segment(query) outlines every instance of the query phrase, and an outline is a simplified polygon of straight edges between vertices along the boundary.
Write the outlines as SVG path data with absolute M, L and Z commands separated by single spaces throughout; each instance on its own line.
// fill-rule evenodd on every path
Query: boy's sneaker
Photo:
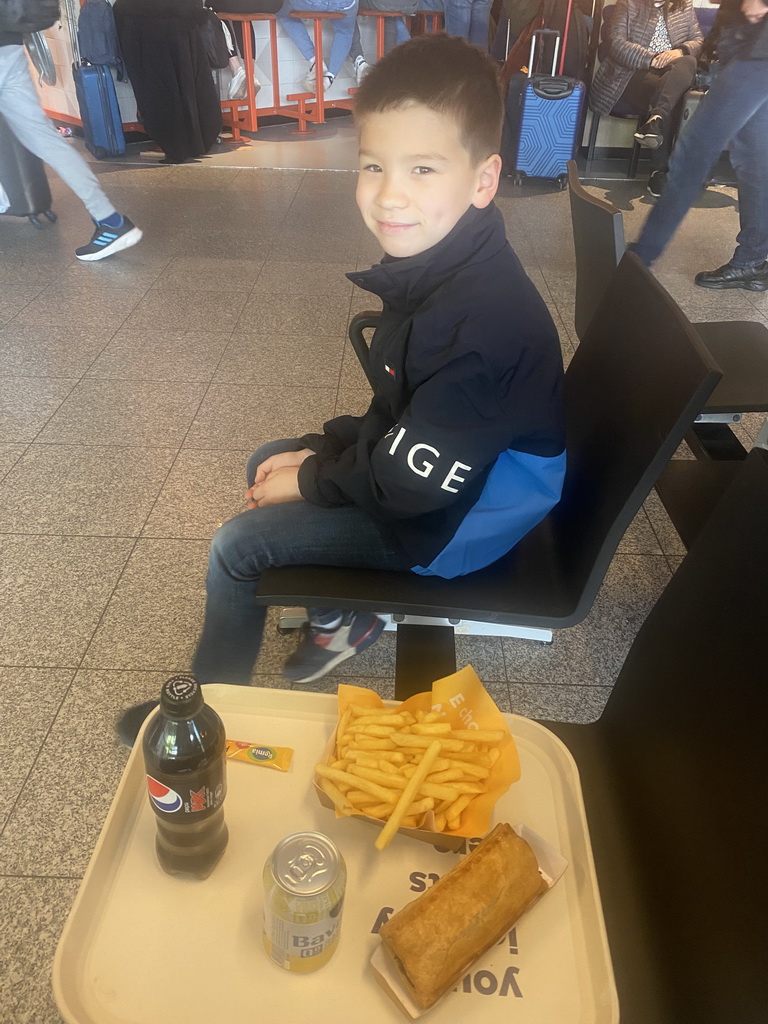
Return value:
M 296 652 L 287 659 L 283 668 L 283 675 L 293 682 L 307 682 L 320 678 L 341 662 L 366 649 L 377 639 L 384 627 L 385 622 L 373 613 L 342 612 L 338 623 L 339 614 L 335 614 L 336 624 L 330 628 L 323 625 L 321 620 L 311 620 Z
M 360 86 L 364 78 L 370 70 L 370 66 L 363 56 L 356 57 L 354 63 L 354 71 L 357 85 Z
M 643 148 L 656 149 L 660 147 L 662 143 L 662 119 L 660 115 L 652 115 L 634 134 L 634 138 Z
M 659 170 L 655 170 L 650 174 L 647 190 L 651 196 L 658 199 L 661 195 L 666 185 L 666 172 Z
M 121 714 L 115 726 L 118 737 L 121 743 L 130 748 L 134 746 L 139 732 L 145 720 L 159 705 L 159 700 L 152 700 L 130 707 Z
M 316 71 L 316 62 L 314 59 L 310 62 L 307 74 L 302 82 L 306 91 L 315 94 L 317 90 Z M 331 87 L 335 78 L 328 70 L 324 61 L 322 67 L 322 72 L 324 91 L 327 92 Z
M 142 231 L 133 224 L 127 217 L 122 217 L 122 226 L 113 228 L 102 223 L 96 222 L 96 229 L 89 244 L 76 250 L 76 257 L 82 261 L 97 261 L 137 244 L 142 237 Z

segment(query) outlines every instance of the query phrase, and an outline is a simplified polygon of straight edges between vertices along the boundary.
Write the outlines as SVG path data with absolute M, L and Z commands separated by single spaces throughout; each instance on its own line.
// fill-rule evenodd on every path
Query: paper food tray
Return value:
M 388 915 L 415 897 L 454 864 L 459 855 L 398 835 L 382 854 L 373 849 L 374 831 L 351 818 L 334 819 L 317 801 L 312 785 L 313 767 L 337 722 L 336 696 L 231 686 L 204 686 L 205 699 L 222 715 L 229 738 L 292 747 L 296 752 L 289 772 L 276 772 L 240 763 L 229 763 L 225 814 L 230 834 L 229 846 L 211 876 L 203 882 L 164 875 L 154 856 L 155 821 L 146 796 L 145 776 L 139 745 L 133 750 L 58 947 L 53 970 L 54 995 L 66 1024 L 220 1024 L 232 1020 L 294 1021 L 303 1018 L 315 1024 L 397 1024 L 403 1016 L 376 982 L 369 961 L 379 942 L 377 931 Z M 498 803 L 493 821 L 524 822 L 561 852 L 570 865 L 560 881 L 458 987 L 430 1011 L 429 1024 L 598 1024 L 618 1024 L 618 1008 L 576 767 L 563 745 L 546 729 L 525 718 L 505 716 L 518 746 L 523 776 Z M 306 975 L 289 974 L 271 963 L 263 951 L 261 929 L 263 864 L 280 838 L 299 830 L 321 830 L 337 843 L 347 863 L 348 878 L 339 949 L 326 967 Z
M 393 1001 L 410 1020 L 415 1020 L 434 1008 L 423 1010 L 416 1004 L 383 946 L 379 944 L 371 959 L 371 967 L 378 981 Z M 526 841 L 532 849 L 537 861 L 540 874 L 550 890 L 563 874 L 567 866 L 567 861 L 549 844 L 524 824 L 513 825 L 513 831 Z M 471 966 L 470 976 L 482 970 L 486 961 L 493 955 L 491 951 L 487 951 Z M 539 903 L 537 899 L 525 913 L 533 909 Z

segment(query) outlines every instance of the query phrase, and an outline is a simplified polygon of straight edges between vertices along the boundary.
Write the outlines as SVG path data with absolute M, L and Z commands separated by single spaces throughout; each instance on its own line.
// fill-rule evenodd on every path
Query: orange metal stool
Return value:
M 325 111 L 329 108 L 352 110 L 353 98 L 326 100 L 322 71 L 323 63 L 323 43 L 322 34 L 323 22 L 344 17 L 343 12 L 322 12 L 314 10 L 292 10 L 290 17 L 301 20 L 305 19 L 313 21 L 314 36 L 315 68 L 321 72 L 317 76 L 317 93 L 304 92 L 291 94 L 285 98 L 296 106 L 281 106 L 276 112 L 296 119 L 299 125 L 295 130 L 295 134 L 310 134 L 315 131 L 307 125 L 325 123 Z
M 237 100 L 221 100 L 223 121 L 232 131 L 234 141 L 241 141 L 241 131 L 258 132 L 258 117 L 270 116 L 279 113 L 280 95 L 277 40 L 277 23 L 275 14 L 261 13 L 240 14 L 220 12 L 217 17 L 223 20 L 243 23 L 243 60 L 246 77 L 246 98 Z M 251 30 L 245 25 L 252 22 L 269 22 L 269 29 L 273 95 L 273 106 L 257 108 L 254 81 L 254 60 Z
M 408 17 L 397 11 L 385 11 L 374 9 L 364 9 L 360 8 L 358 11 L 358 17 L 371 17 L 376 19 L 377 55 L 377 60 L 379 60 L 384 56 L 385 50 L 385 20 L 388 18 L 404 18 Z
M 444 12 L 435 10 L 420 10 L 412 17 L 412 35 L 429 34 L 435 34 L 444 31 Z

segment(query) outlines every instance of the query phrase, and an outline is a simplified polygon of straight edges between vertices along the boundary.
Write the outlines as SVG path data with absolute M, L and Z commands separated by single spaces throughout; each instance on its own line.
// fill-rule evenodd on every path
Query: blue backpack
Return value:
M 107 0 L 87 0 L 80 9 L 77 31 L 81 59 L 92 65 L 111 65 L 116 67 L 118 81 L 124 80 L 125 76 L 112 7 Z

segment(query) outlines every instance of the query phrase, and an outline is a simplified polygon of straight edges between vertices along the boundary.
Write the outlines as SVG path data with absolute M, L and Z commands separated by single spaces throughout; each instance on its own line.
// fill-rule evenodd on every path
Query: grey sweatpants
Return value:
M 115 209 L 102 190 L 95 175 L 76 148 L 58 133 L 42 109 L 30 72 L 24 46 L 0 46 L 0 112 L 20 142 L 52 168 L 83 202 L 94 220 L 103 220 L 115 213 Z

